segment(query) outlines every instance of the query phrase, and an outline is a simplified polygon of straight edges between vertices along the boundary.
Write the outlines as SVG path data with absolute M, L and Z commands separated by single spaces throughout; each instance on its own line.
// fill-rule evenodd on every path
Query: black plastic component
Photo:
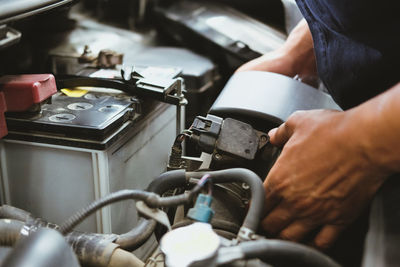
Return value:
M 49 10 L 74 2 L 74 0 L 1 0 L 0 17 L 0 24 L 4 24 L 38 14 L 42 13 Z
M 222 128 L 218 139 L 216 145 L 217 152 L 221 154 L 226 154 L 250 160 L 254 159 L 258 150 L 259 144 L 259 138 L 256 133 L 254 129 L 248 124 L 230 118 L 226 118 L 223 122 Z
M 80 266 L 76 257 L 71 248 L 60 233 L 51 229 L 44 229 L 44 228 L 26 238 L 19 241 L 13 250 L 4 261 L 3 266 L 12 267 L 76 267 Z
M 283 75 L 273 73 L 257 71 L 249 71 L 235 73 L 228 82 L 208 113 L 223 118 L 233 118 L 250 124 L 256 129 L 263 132 L 267 132 L 272 128 L 279 126 L 282 122 L 286 121 L 291 114 L 298 110 L 323 109 L 332 109 L 341 110 L 329 95 L 318 90 L 312 87 Z
M 13 44 L 18 43 L 21 37 L 21 33 L 18 31 L 5 25 L 0 25 L 0 49 L 13 45 Z
M 199 116 L 197 116 L 190 129 L 193 133 L 190 138 L 196 141 L 201 151 L 211 154 L 218 153 L 220 157 L 227 156 L 241 159 L 250 160 L 255 159 L 257 152 L 267 143 L 268 139 L 267 134 L 258 132 L 249 124 L 230 118 L 223 120 L 219 117 L 208 114 L 206 118 Z M 263 136 L 264 140 L 260 141 L 260 136 Z
M 238 10 L 247 14 L 252 17 L 259 19 L 261 21 L 268 23 L 272 23 L 278 26 L 284 27 L 284 11 L 283 6 L 281 0 L 245 0 L 247 1 L 239 0 L 215 0 L 215 2 L 223 3 L 233 7 Z
M 280 32 L 264 24 L 259 22 L 240 12 L 228 6 L 209 1 L 173 1 L 173 4 L 166 7 L 158 6 L 156 10 L 157 26 L 170 36 L 180 43 L 197 50 L 210 56 L 219 63 L 232 70 L 244 63 L 261 55 L 277 48 L 284 42 L 285 36 Z
M 196 118 L 191 127 L 191 129 L 194 134 L 192 137 L 196 140 L 198 145 L 203 151 L 211 154 L 214 150 L 221 128 L 222 124 L 222 119 L 215 116 L 209 115 L 205 118 L 200 116 L 196 117 Z

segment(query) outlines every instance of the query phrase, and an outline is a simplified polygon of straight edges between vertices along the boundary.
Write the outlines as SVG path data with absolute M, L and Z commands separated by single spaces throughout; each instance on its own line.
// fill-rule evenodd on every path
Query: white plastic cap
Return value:
M 206 261 L 208 266 L 214 266 L 211 264 L 215 261 L 218 249 L 220 245 L 220 238 L 212 229 L 210 224 L 196 222 L 190 225 L 173 230 L 164 235 L 160 244 L 161 251 L 165 254 L 166 258 L 165 262 L 167 267 L 182 267 L 189 266 L 191 263 L 201 261 Z

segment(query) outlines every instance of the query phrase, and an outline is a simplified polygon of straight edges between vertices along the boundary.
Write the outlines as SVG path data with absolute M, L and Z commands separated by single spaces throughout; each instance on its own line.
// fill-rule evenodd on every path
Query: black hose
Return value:
M 269 264 L 280 267 L 292 266 L 317 267 L 339 267 L 341 266 L 329 257 L 314 249 L 303 245 L 292 242 L 280 240 L 270 240 L 265 239 L 261 240 L 240 243 L 238 246 L 243 253 L 245 259 L 253 259 L 257 258 Z
M 0 219 L 0 246 L 13 246 L 19 238 L 20 232 L 23 226 L 24 226 L 24 222 L 18 220 L 6 219 Z
M 256 232 L 262 213 L 264 205 L 265 197 L 265 191 L 261 179 L 253 172 L 249 170 L 241 168 L 230 169 L 217 171 L 207 172 L 187 172 L 186 175 L 187 179 L 194 178 L 200 179 L 204 174 L 210 174 L 212 182 L 215 183 L 240 182 L 245 183 L 250 187 L 251 193 L 251 204 L 248 212 L 246 216 L 244 221 L 243 226 L 255 232 Z
M 29 219 L 32 218 L 31 214 L 23 210 L 12 206 L 7 205 L 4 205 L 0 206 L 0 218 L 4 218 L 17 220 L 25 222 Z
M 138 221 L 138 225 L 128 232 L 120 235 L 118 237 L 114 242 L 120 246 L 120 248 L 130 251 L 132 251 L 138 248 L 144 244 L 148 239 L 154 231 L 155 228 L 157 223 L 155 220 L 149 220 L 142 218 Z
M 214 218 L 211 220 L 211 224 L 214 230 L 221 230 L 232 233 L 234 235 L 239 231 L 239 227 L 234 223 L 229 222 L 227 221 L 215 219 Z M 193 223 L 194 221 L 190 219 L 184 219 L 172 225 L 172 229 L 174 229 L 182 227 L 187 226 Z
M 200 184 L 192 190 L 188 194 L 184 194 L 175 196 L 165 197 L 161 198 L 160 196 L 155 193 L 138 190 L 123 190 L 115 192 L 105 197 L 95 201 L 74 215 L 69 218 L 66 222 L 61 225 L 60 230 L 64 235 L 70 232 L 75 226 L 81 222 L 91 214 L 97 210 L 109 204 L 119 201 L 128 199 L 141 200 L 151 207 L 167 207 L 176 206 L 190 202 L 201 189 Z
M 172 171 L 166 172 L 162 174 L 157 178 L 151 182 L 147 189 L 147 191 L 156 193 L 160 195 L 171 189 L 173 189 L 179 187 L 183 187 L 187 185 L 186 173 L 185 170 L 176 170 Z
M 115 242 L 117 244 L 122 248 L 128 250 L 134 250 L 141 246 L 151 235 L 154 231 L 157 225 L 156 220 L 150 219 L 141 218 L 135 228 L 128 232 L 119 236 Z M 156 193 L 160 195 L 171 189 L 179 187 L 183 187 L 187 184 L 186 181 L 185 170 L 175 170 L 173 171 L 165 172 L 151 182 L 147 189 L 147 191 Z
M 88 206 L 84 208 L 68 219 L 62 224 L 60 228 L 60 232 L 64 235 L 68 233 L 77 225 L 90 215 L 99 209 L 109 204 L 114 203 L 121 200 L 131 199 L 140 200 L 144 200 L 149 197 L 150 193 L 138 190 L 122 190 L 111 194 L 103 198 L 97 200 L 93 202 Z

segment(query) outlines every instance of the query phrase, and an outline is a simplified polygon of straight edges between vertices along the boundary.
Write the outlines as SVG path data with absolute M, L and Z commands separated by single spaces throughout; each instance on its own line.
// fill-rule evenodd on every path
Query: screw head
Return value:
M 221 155 L 217 153 L 216 154 L 215 152 L 214 157 L 216 160 L 221 160 L 222 159 L 222 155 Z
M 250 186 L 248 184 L 244 183 L 242 183 L 242 188 L 246 190 L 250 189 Z

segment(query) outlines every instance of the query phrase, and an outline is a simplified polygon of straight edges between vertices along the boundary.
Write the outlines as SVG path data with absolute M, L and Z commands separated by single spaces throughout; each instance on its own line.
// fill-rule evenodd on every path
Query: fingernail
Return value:
M 275 128 L 271 129 L 268 133 L 269 137 L 272 137 L 275 133 L 277 129 L 278 128 Z

